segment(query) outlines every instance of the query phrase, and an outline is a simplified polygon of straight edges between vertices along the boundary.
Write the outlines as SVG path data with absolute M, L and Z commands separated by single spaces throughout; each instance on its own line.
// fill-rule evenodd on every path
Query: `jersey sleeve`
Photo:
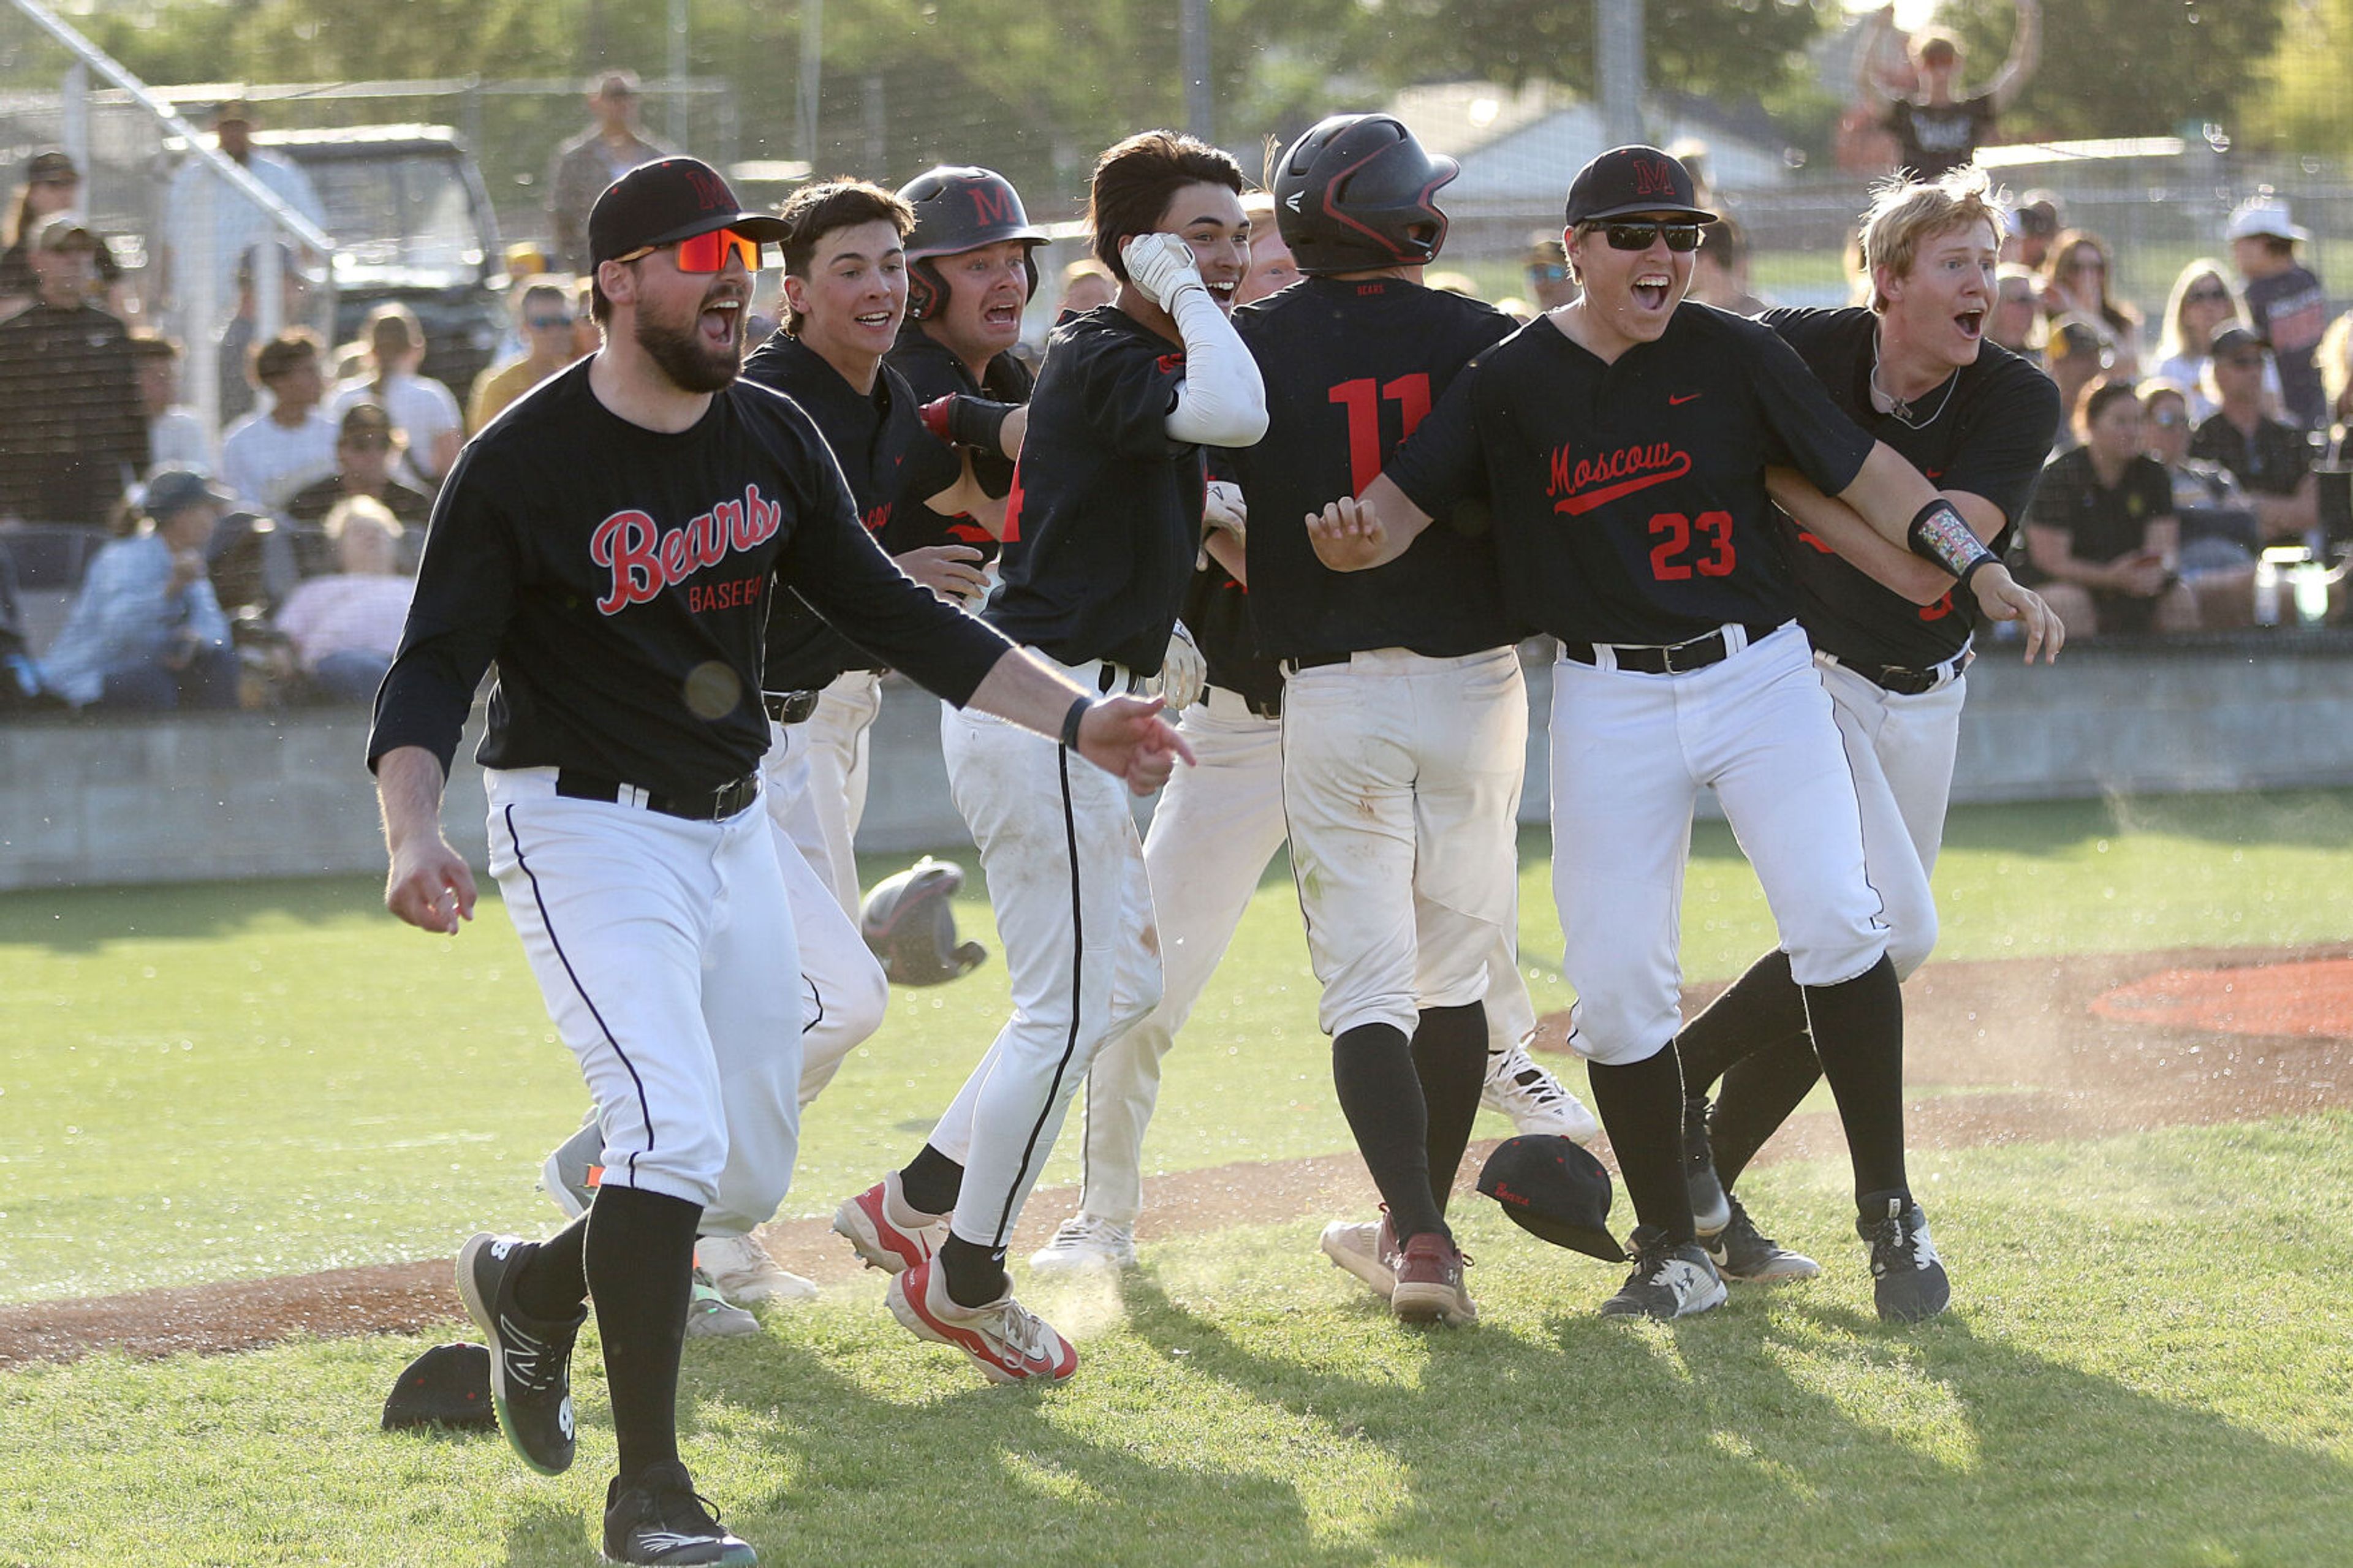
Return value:
M 390 669 L 378 693 L 367 755 L 371 771 L 385 753 L 400 746 L 420 745 L 436 754 L 447 777 L 473 696 L 514 615 L 519 565 L 512 522 L 499 508 L 503 488 L 497 480 L 474 473 L 478 449 L 469 447 L 455 464 L 433 510 L 408 616 Z
M 1183 356 L 1176 349 L 1155 356 L 1146 342 L 1106 334 L 1063 344 L 1064 348 L 1081 347 L 1085 358 L 1078 366 L 1087 419 L 1119 456 L 1135 458 L 1165 458 L 1185 450 L 1187 444 L 1172 440 L 1166 426 L 1184 377 Z
M 1484 361 L 1475 359 L 1464 366 L 1435 406 L 1390 457 L 1382 470 L 1418 508 L 1434 517 L 1445 517 L 1462 501 L 1484 498 L 1487 489 L 1484 458 L 1474 402 L 1481 379 L 1491 369 Z
M 2002 511 L 2007 526 L 2018 523 L 2028 504 L 2056 432 L 2060 414 L 2058 388 L 2048 378 L 2022 363 L 2007 367 L 1995 396 L 1988 398 L 1981 416 L 1943 475 L 1935 481 L 1941 489 L 1965 492 L 1984 498 Z
M 1769 327 L 1742 321 L 1732 328 L 1747 345 L 1751 388 L 1767 438 L 1769 461 L 1793 466 L 1826 495 L 1836 496 L 1850 487 L 1876 443 L 1840 410 L 1793 347 Z

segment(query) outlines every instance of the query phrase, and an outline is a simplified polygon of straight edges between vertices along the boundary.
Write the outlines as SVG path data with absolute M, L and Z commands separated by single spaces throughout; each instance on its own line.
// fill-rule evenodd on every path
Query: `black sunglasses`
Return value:
M 2231 298 L 2227 289 L 2220 287 L 2200 286 L 2188 290 L 2182 297 L 2184 303 L 2227 302 Z
M 1609 223 L 1599 225 L 1610 249 L 1630 252 L 1645 250 L 1657 239 L 1662 238 L 1670 251 L 1683 253 L 1694 251 L 1700 246 L 1703 226 L 1696 223 L 1651 222 Z

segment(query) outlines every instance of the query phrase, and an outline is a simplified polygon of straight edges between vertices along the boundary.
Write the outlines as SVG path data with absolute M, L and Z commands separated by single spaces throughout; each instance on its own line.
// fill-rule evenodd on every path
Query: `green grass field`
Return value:
M 1722 1551 L 1756 1563 L 2338 1563 L 2353 1555 L 2353 1326 L 2336 1289 L 2353 1246 L 2330 1218 L 2353 1173 L 2353 1117 L 2339 1115 L 2074 1144 L 1938 1152 L 1919 1162 L 1959 1303 L 1947 1321 L 1901 1333 L 1881 1329 L 1844 1216 L 1843 1170 L 1814 1162 L 1760 1169 L 1743 1188 L 1828 1275 L 1672 1330 L 1594 1321 L 1616 1272 L 1538 1246 L 1478 1205 L 1463 1216 L 1485 1322 L 1453 1336 L 1400 1332 L 1313 1251 L 1313 1224 L 1255 1226 L 1158 1243 L 1124 1292 L 1038 1299 L 1079 1340 L 1088 1364 L 1070 1387 L 1040 1394 L 985 1388 L 952 1357 L 906 1342 L 866 1280 L 749 1340 L 693 1348 L 688 1450 L 700 1481 L 773 1562 L 1484 1563 L 1576 1556 L 1637 1563 Z M 16 894 L 0 910 L 0 1305 L 445 1255 L 475 1228 L 542 1230 L 554 1214 L 531 1189 L 541 1155 L 576 1123 L 581 1093 L 495 900 L 454 941 L 396 928 L 360 881 Z M 0 1562 L 574 1563 L 592 1560 L 586 1520 L 612 1452 L 593 1354 L 582 1355 L 583 1461 L 558 1482 L 531 1477 L 495 1441 L 381 1436 L 374 1416 L 393 1373 L 424 1342 L 393 1337 L 142 1363 L 113 1355 L 0 1373 Z M 1947 960 L 2353 939 L 2353 793 L 1957 811 L 1938 875 Z M 1345 1151 L 1286 875 L 1278 864 L 1175 1056 L 1147 1162 L 1166 1171 Z M 912 1150 L 1002 1018 L 1002 966 L 950 987 L 897 994 L 890 1021 L 813 1108 L 790 1213 L 814 1215 Z M 1771 942 L 1755 880 L 1721 826 L 1701 828 L 1685 910 L 1689 976 L 1729 976 Z M 1524 860 L 1523 943 L 1539 1009 L 1566 1005 L 1540 834 Z M 994 950 L 985 902 L 958 918 Z M 1075 1178 L 1066 1149 L 1043 1179 Z

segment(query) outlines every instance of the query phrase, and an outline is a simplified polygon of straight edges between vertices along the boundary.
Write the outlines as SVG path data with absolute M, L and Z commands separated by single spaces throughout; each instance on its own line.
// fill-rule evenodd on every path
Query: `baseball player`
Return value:
M 535 1470 L 561 1473 L 575 1455 L 568 1360 L 590 1296 L 596 1304 L 618 1454 L 603 1523 L 606 1557 L 624 1563 L 754 1563 L 756 1554 L 708 1513 L 677 1453 L 674 1395 L 695 1237 L 708 1212 L 770 1214 L 789 1184 L 797 1128 L 799 994 L 773 982 L 779 956 L 794 964 L 794 930 L 756 772 L 768 735 L 756 700 L 762 632 L 774 582 L 786 583 L 950 698 L 1066 737 L 1092 761 L 1151 788 L 1183 750 L 1150 701 L 1101 699 L 903 577 L 860 526 L 838 468 L 814 426 L 787 398 L 736 380 L 752 264 L 783 225 L 744 211 L 717 173 L 693 159 L 665 159 L 624 174 L 598 199 L 588 222 L 603 349 L 517 403 L 469 445 L 438 499 L 403 642 L 379 695 L 370 745 L 390 855 L 386 905 L 409 924 L 449 935 L 473 912 L 473 877 L 438 828 L 443 783 L 479 678 L 494 659 L 499 669 L 483 743 L 494 872 L 551 1013 L 601 1110 L 605 1175 L 588 1212 L 544 1243 L 479 1234 L 459 1254 L 458 1288 L 491 1350 L 493 1403 L 512 1445 Z
M 1861 250 L 1873 286 L 1869 309 L 1769 311 L 1762 319 L 1795 349 L 1842 413 L 1926 475 L 1992 551 L 2002 553 L 2031 495 L 2060 417 L 2057 389 L 2028 363 L 1983 339 L 1994 301 L 2000 220 L 1983 174 L 1965 168 L 1929 184 L 1892 181 L 1880 187 L 1861 226 Z M 1788 549 L 1800 620 L 1832 709 L 1858 795 L 1867 879 L 1881 898 L 1891 960 L 1899 980 L 1915 972 L 1935 945 L 1938 925 L 1929 880 L 1942 837 L 1977 616 L 1936 566 L 1873 538 L 1850 561 L 1801 525 L 1810 508 L 1836 504 L 1808 498 Z M 1678 1036 L 1686 1099 L 1686 1149 L 1697 1227 L 1720 1271 L 1734 1279 L 1771 1279 L 1813 1275 L 1815 1264 L 1764 1237 L 1728 1188 L 1820 1075 L 1789 954 L 1777 951 L 1760 961 Z M 1720 1079 L 1725 1087 L 1711 1129 L 1706 1095 Z M 1924 606 L 1905 594 L 1939 593 Z
M 1186 596 L 1180 625 L 1188 628 L 1204 659 L 1202 700 L 1183 708 L 1179 726 L 1197 759 L 1162 795 L 1144 842 L 1160 937 L 1165 983 L 1161 1003 L 1145 1020 L 1103 1047 L 1087 1075 L 1081 1206 L 1029 1260 L 1039 1270 L 1134 1266 L 1133 1227 L 1142 1209 L 1141 1148 L 1158 1093 L 1162 1061 L 1227 949 L 1266 868 L 1289 836 L 1283 815 L 1282 731 L 1282 674 L 1278 661 L 1260 652 L 1241 578 L 1244 508 L 1230 454 L 1219 454 L 1208 510 L 1217 522 Z M 1518 1131 L 1589 1138 L 1599 1131 L 1589 1111 L 1526 1054 L 1535 1021 L 1508 931 L 1490 965 L 1488 1056 L 1482 1102 L 1514 1119 Z M 1284 230 L 1313 227 L 1319 248 L 1346 253 L 1356 223 L 1403 225 L 1376 199 L 1360 211 L 1284 213 L 1279 227 L 1274 195 L 1253 191 L 1242 202 L 1250 224 L 1250 267 L 1236 294 L 1238 307 L 1250 305 L 1294 283 L 1301 275 Z M 1335 1226 L 1328 1236 L 1354 1243 L 1345 1257 L 1374 1258 L 1370 1226 Z
M 1683 1160 L 1676 938 L 1694 796 L 1712 785 L 1765 886 L 1851 1144 L 1861 1233 L 1872 1240 L 1882 1315 L 1914 1318 L 1941 1309 L 1948 1289 L 1905 1177 L 1901 1096 L 1902 1002 L 1875 893 L 1866 879 L 1855 791 L 1770 527 L 1765 468 L 1782 462 L 1962 580 L 1989 616 L 2025 620 L 2029 657 L 2055 640 L 2046 605 L 2015 584 L 1955 510 L 1909 464 L 1855 428 L 1769 328 L 1682 300 L 1704 224 L 1687 170 L 1658 149 L 1624 146 L 1597 156 L 1571 183 L 1563 241 L 1584 292 L 1477 359 L 1359 499 L 1331 503 L 1312 529 L 1326 563 L 1361 568 L 1385 563 L 1418 539 L 1432 510 L 1481 496 L 1491 512 L 1509 613 L 1561 638 L 1551 721 L 1555 889 L 1565 934 L 1564 973 L 1579 995 L 1571 1026 L 1636 1214 L 1633 1271 L 1602 1312 L 1670 1319 L 1719 1305 L 1725 1287 L 1695 1236 Z
M 976 597 L 981 582 L 973 548 L 955 542 L 901 550 L 892 511 L 900 490 L 988 510 L 956 455 L 922 434 L 913 392 L 881 363 L 906 298 L 901 244 L 911 216 L 898 196 L 863 182 L 839 181 L 804 185 L 781 208 L 786 323 L 745 364 L 744 378 L 789 395 L 809 415 L 841 466 L 860 520 L 906 574 L 948 599 Z M 820 737 L 815 716 L 846 668 L 871 674 L 873 658 L 829 626 L 797 594 L 774 596 L 765 637 L 762 695 L 773 742 L 763 761 L 764 799 L 776 828 L 799 944 L 804 1025 L 799 1105 L 810 1104 L 849 1053 L 881 1026 L 889 996 L 884 973 L 840 903 L 842 882 L 856 895 L 855 866 L 836 862 L 837 844 L 848 844 L 849 802 L 841 767 L 812 765 L 813 753 L 834 761 L 862 746 L 863 726 Z M 818 1287 L 776 1265 L 749 1230 L 704 1234 L 696 1249 L 701 1284 L 691 1331 L 711 1335 L 748 1331 L 757 1325 L 730 1305 L 809 1300 Z M 603 1136 L 594 1119 L 548 1160 L 543 1184 L 571 1215 L 585 1207 Z
M 1100 691 L 1134 690 L 1160 670 L 1200 542 L 1205 503 L 1204 446 L 1249 447 L 1266 422 L 1261 379 L 1225 314 L 1248 259 L 1240 171 L 1228 154 L 1175 132 L 1149 132 L 1118 143 L 1097 161 L 1089 211 L 1093 251 L 1122 281 L 1115 301 L 1058 326 L 1031 404 L 1006 530 L 1021 540 L 985 614 L 992 624 Z M 887 1300 L 911 1332 L 959 1348 L 995 1381 L 1059 1380 L 1076 1369 L 1076 1353 L 1058 1332 L 1023 1313 L 1034 1331 L 1015 1339 L 974 1313 L 985 1302 L 1010 1300 L 1004 1258 L 1022 1207 L 1097 1048 L 1149 1013 L 1162 993 L 1158 941 L 1141 846 L 1126 802 L 1071 768 L 1066 755 L 999 724 L 946 713 L 942 734 L 952 789 L 979 847 L 1010 974 L 1014 1014 L 913 1163 L 839 1206 L 834 1225 L 869 1262 L 895 1272 Z

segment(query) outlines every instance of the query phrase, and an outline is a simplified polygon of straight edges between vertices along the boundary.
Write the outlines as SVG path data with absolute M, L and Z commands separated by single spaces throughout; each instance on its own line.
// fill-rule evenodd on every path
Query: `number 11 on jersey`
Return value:
M 1410 435 L 1430 409 L 1430 375 L 1419 372 L 1381 384 L 1369 377 L 1347 381 L 1331 387 L 1326 400 L 1341 405 L 1346 410 L 1353 489 L 1360 494 L 1380 472 L 1387 453 Z M 1384 401 L 1398 404 L 1402 425 L 1393 443 L 1383 443 L 1380 413 Z

